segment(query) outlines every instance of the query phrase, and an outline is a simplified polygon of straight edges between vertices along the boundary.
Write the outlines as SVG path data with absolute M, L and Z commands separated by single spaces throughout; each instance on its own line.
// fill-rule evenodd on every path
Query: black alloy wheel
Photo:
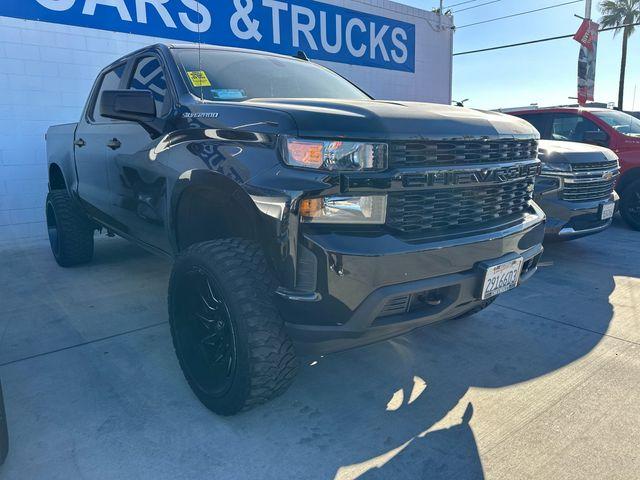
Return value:
M 298 366 L 295 351 L 275 303 L 275 280 L 260 246 L 250 240 L 238 238 L 228 238 L 208 241 L 192 245 L 179 254 L 174 264 L 169 284 L 168 301 L 170 326 L 176 355 L 189 385 L 203 405 L 219 415 L 232 415 L 266 402 L 282 394 L 293 381 Z
M 228 392 L 232 384 L 237 363 L 237 343 L 235 329 L 221 290 L 214 277 L 201 267 L 194 266 L 185 276 L 176 295 L 176 303 L 180 320 L 176 327 L 176 339 L 185 355 L 184 360 L 187 375 L 195 382 L 200 390 L 212 397 L 221 397 Z

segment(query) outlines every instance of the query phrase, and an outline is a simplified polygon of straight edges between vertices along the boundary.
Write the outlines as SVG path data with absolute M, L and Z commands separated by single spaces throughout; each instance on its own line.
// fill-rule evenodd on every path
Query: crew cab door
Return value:
M 77 127 L 74 142 L 75 161 L 78 177 L 78 194 L 92 215 L 102 222 L 109 223 L 108 216 L 111 194 L 108 180 L 106 163 L 107 159 L 109 128 L 117 121 L 101 117 L 100 112 L 100 101 L 103 90 L 119 89 L 126 71 L 126 63 L 122 63 L 103 73 L 98 79 L 90 98 L 84 115 Z
M 108 128 L 107 166 L 108 176 L 112 196 L 109 213 L 117 222 L 119 230 L 136 240 L 168 252 L 170 248 L 165 226 L 167 214 L 166 180 L 165 167 L 155 160 L 150 154 L 160 141 L 160 137 L 155 138 L 139 124 L 134 122 L 120 122 L 111 124 Z M 147 53 L 133 59 L 128 74 L 121 88 L 137 90 L 150 90 L 153 94 L 156 105 L 156 114 L 158 118 L 167 117 L 172 104 L 164 68 L 160 57 Z

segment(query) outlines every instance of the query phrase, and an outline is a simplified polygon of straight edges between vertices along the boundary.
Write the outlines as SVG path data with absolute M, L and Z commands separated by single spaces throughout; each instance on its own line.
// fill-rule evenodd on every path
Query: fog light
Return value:
M 329 196 L 317 198 L 306 199 L 301 202 L 299 209 L 301 221 L 307 223 L 330 224 L 384 224 L 386 220 L 387 196 L 361 196 L 357 197 L 345 196 Z

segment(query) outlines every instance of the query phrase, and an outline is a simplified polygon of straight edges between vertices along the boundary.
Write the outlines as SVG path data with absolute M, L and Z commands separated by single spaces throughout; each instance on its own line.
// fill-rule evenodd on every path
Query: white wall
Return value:
M 49 125 L 77 121 L 89 91 L 99 70 L 126 53 L 153 43 L 168 41 L 157 38 L 96 30 L 78 27 L 0 17 L 0 242 L 19 238 L 45 235 L 44 212 L 43 207 L 47 189 L 47 177 L 44 135 Z M 352 80 L 377 98 L 414 100 L 449 103 L 451 99 L 451 67 L 452 37 L 451 30 L 438 31 L 438 17 L 431 13 L 384 0 L 346 0 L 325 2 L 416 24 L 416 73 L 403 72 L 329 62 L 321 62 Z

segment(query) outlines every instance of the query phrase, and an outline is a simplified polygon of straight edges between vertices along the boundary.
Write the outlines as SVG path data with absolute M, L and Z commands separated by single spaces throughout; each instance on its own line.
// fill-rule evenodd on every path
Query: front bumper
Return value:
M 613 192 L 608 199 L 582 202 L 571 202 L 561 199 L 558 194 L 543 195 L 535 199 L 547 216 L 545 235 L 547 239 L 553 240 L 574 239 L 598 233 L 608 228 L 612 224 L 612 219 L 601 220 L 601 209 L 603 204 L 616 203 L 616 209 L 619 198 L 617 193 Z
M 462 316 L 481 309 L 491 302 L 481 300 L 479 291 L 483 280 L 482 263 L 496 260 L 508 260 L 519 255 L 526 261 L 520 281 L 525 281 L 535 272 L 541 255 L 544 232 L 544 213 L 535 205 L 522 221 L 497 230 L 467 236 L 412 244 L 387 234 L 368 235 L 325 233 L 312 230 L 306 231 L 300 241 L 302 246 L 312 252 L 317 260 L 317 290 L 311 294 L 280 290 L 280 308 L 290 334 L 294 341 L 310 351 L 325 353 L 363 345 L 390 338 L 428 324 Z

